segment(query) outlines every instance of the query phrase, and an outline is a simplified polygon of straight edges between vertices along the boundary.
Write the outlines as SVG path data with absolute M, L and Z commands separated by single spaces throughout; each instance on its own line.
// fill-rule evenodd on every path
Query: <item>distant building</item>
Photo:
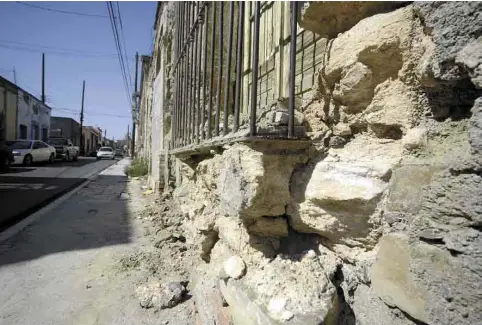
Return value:
M 4 78 L 0 77 L 0 137 L 9 140 L 19 139 L 38 140 L 42 140 L 47 141 L 49 135 L 50 129 L 51 108 L 36 97 Z
M 81 150 L 83 150 L 83 153 L 87 155 L 94 151 L 95 151 L 101 146 L 102 132 L 100 128 L 89 126 L 84 126 L 83 129 L 83 146 L 81 146 Z
M 57 137 L 68 138 L 72 141 L 75 146 L 80 146 L 80 124 L 75 120 L 71 118 L 67 117 L 51 117 L 50 137 Z

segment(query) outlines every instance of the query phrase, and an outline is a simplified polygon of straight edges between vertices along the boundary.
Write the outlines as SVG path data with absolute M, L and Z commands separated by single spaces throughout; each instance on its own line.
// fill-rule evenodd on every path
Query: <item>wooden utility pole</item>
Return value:
M 133 159 L 135 155 L 135 139 L 136 121 L 135 117 L 137 116 L 138 109 L 137 90 L 137 86 L 138 66 L 138 52 L 136 52 L 135 63 L 135 78 L 133 99 L 134 101 L 134 108 L 133 108 L 135 111 L 133 115 L 133 121 L 132 138 L 131 155 Z
M 42 92 L 41 99 L 43 104 L 45 104 L 45 55 L 46 54 L 42 53 Z
M 83 81 L 82 96 L 81 108 L 80 119 L 80 150 L 81 154 L 85 154 L 84 149 L 85 151 L 83 140 L 83 128 L 84 110 L 84 104 L 85 86 L 85 80 Z
M 15 67 L 13 67 L 13 73 L 14 79 L 14 83 L 17 84 L 16 71 Z

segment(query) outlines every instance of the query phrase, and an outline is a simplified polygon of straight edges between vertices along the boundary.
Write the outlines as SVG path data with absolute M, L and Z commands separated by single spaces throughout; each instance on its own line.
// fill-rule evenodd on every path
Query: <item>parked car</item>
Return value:
M 115 152 L 115 156 L 117 157 L 121 157 L 122 159 L 124 155 L 124 151 L 121 149 L 116 149 Z
M 6 144 L 12 148 L 12 152 L 14 159 L 13 164 L 22 164 L 25 166 L 30 166 L 34 162 L 43 162 L 47 161 L 52 164 L 55 161 L 56 149 L 53 147 L 42 141 L 36 140 L 17 140 L 15 141 L 7 141 Z
M 50 138 L 48 141 L 49 144 L 55 147 L 56 151 L 56 158 L 68 161 L 73 160 L 71 161 L 76 161 L 78 158 L 80 150 L 79 147 L 73 145 L 71 140 L 66 138 Z
M 0 172 L 2 172 L 7 171 L 9 166 L 14 162 L 14 159 L 11 146 L 7 145 L 4 141 L 0 141 Z
M 110 147 L 102 147 L 98 150 L 97 155 L 97 160 L 108 158 L 106 159 L 115 159 L 115 154 L 114 150 Z

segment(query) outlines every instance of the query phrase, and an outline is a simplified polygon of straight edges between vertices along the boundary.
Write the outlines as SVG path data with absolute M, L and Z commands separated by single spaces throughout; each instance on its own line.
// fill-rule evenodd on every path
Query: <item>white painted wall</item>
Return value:
M 47 138 L 50 131 L 51 110 L 41 102 L 23 91 L 19 90 L 18 93 L 18 106 L 17 129 L 17 137 L 20 138 L 21 134 L 20 129 L 20 125 L 27 125 L 27 140 L 35 140 L 37 139 L 42 140 L 42 129 L 46 128 Z M 33 131 L 35 125 L 38 125 L 38 138 Z
M 162 67 L 159 73 L 153 84 L 152 119 L 151 144 L 151 177 L 153 182 L 159 181 L 161 176 L 162 171 L 160 169 L 160 159 L 163 159 L 164 132 L 163 128 L 164 96 L 164 70 Z

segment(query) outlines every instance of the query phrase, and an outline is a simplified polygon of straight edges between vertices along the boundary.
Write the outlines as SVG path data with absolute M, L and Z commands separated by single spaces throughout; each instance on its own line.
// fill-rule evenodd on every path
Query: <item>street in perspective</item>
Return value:
M 354 1 L 64 1 L 48 2 L 2 1 L 0 9 L 0 65 L 0 325 L 482 325 L 482 1 Z

